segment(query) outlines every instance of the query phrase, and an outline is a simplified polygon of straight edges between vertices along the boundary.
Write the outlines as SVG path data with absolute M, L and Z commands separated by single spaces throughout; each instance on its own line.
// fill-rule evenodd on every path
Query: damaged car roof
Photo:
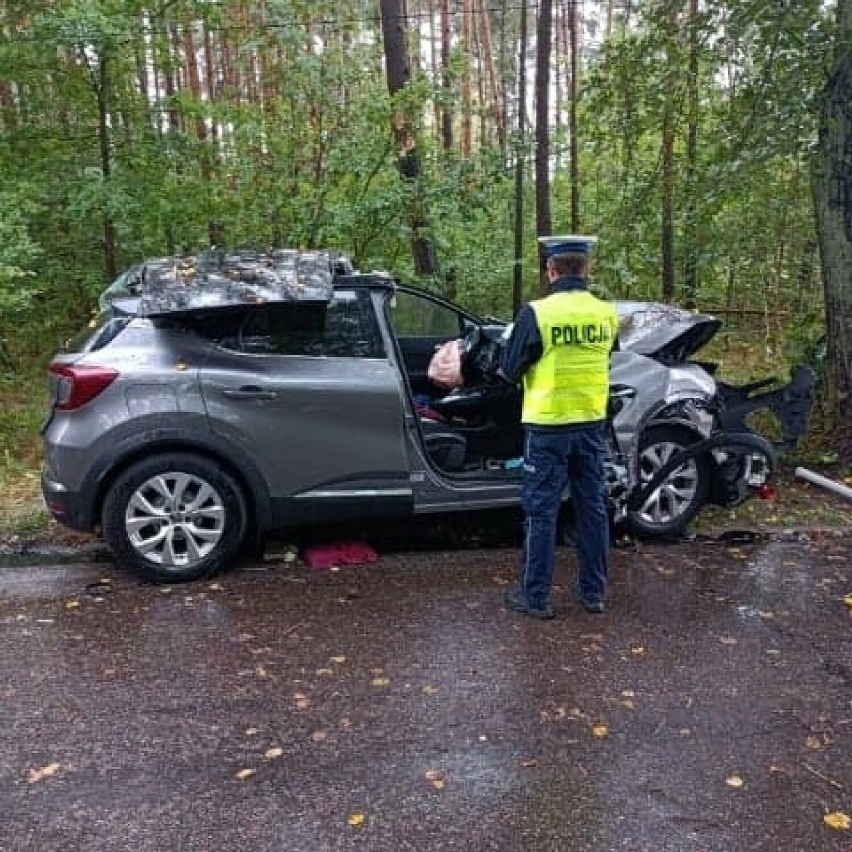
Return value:
M 133 266 L 120 276 L 101 296 L 101 309 L 139 316 L 156 316 L 172 313 L 271 302 L 327 302 L 332 298 L 335 276 L 351 274 L 354 270 L 348 257 L 331 251 L 278 250 L 269 252 L 247 251 L 226 252 L 213 249 L 198 254 L 156 258 Z

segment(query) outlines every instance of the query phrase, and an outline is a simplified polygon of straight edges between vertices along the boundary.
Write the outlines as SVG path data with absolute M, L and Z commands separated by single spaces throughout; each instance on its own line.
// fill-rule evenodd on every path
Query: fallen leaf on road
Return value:
M 440 790 L 444 788 L 445 782 L 442 774 L 439 770 L 431 769 L 424 774 L 426 779 L 435 789 Z
M 316 731 L 311 734 L 311 739 L 315 742 L 319 742 L 324 741 L 327 737 L 327 732 L 323 731 Z
M 824 816 L 824 820 L 825 824 L 834 829 L 839 830 L 850 830 L 852 827 L 852 820 L 849 815 L 842 812 L 832 812 Z
M 607 737 L 609 732 L 608 727 L 604 724 L 600 723 L 592 726 L 592 733 L 594 737 L 602 739 Z
M 390 682 L 390 679 L 386 677 L 376 677 L 371 681 L 371 685 L 375 687 L 381 687 L 388 686 Z
M 805 742 L 806 748 L 814 750 L 822 749 L 822 742 L 816 737 L 812 736 L 808 736 Z
M 78 600 L 70 600 L 65 603 L 65 608 L 69 610 L 75 609 L 79 608 L 80 604 Z
M 310 705 L 310 699 L 303 693 L 298 692 L 294 694 L 294 698 L 295 704 L 297 709 L 302 710 L 307 709 Z
M 258 677 L 263 678 L 267 677 L 267 670 L 261 665 L 257 665 L 255 671 Z
M 330 668 L 321 668 L 316 671 L 316 676 L 332 676 L 334 671 Z
M 844 596 L 843 601 L 846 606 L 850 608 L 852 608 L 852 594 L 848 594 Z
M 339 656 L 334 656 L 330 658 L 330 662 L 337 664 L 342 664 L 346 662 L 346 656 L 342 655 L 337 655 Z
M 435 694 L 439 691 L 435 686 L 427 685 L 422 688 L 422 692 L 426 695 L 430 696 Z
M 623 690 L 621 693 L 622 697 L 627 698 L 634 698 L 635 696 L 635 691 L 633 690 Z
M 283 749 L 280 747 L 272 747 L 266 751 L 264 756 L 269 759 L 275 759 L 281 757 L 283 754 Z
M 631 648 L 631 653 L 635 655 L 640 655 L 644 654 L 646 649 L 642 646 L 635 646 Z
M 360 812 L 355 812 L 350 814 L 347 818 L 347 824 L 351 826 L 355 827 L 359 826 L 363 824 L 365 820 L 365 815 Z
M 30 769 L 28 775 L 28 783 L 37 783 L 41 781 L 45 778 L 54 776 L 59 770 L 61 768 L 61 764 L 57 763 L 53 763 L 38 769 Z
M 737 775 L 732 775 L 726 779 L 726 783 L 729 787 L 736 788 L 741 788 L 744 784 L 743 779 Z
M 259 731 L 257 728 L 249 728 L 244 732 L 248 736 L 252 736 L 256 735 Z
M 255 774 L 255 769 L 245 768 L 238 771 L 234 776 L 239 780 L 245 780 L 249 778 Z

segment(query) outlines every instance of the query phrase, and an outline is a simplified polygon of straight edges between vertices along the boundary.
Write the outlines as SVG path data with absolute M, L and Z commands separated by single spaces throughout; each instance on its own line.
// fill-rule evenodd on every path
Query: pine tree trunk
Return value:
M 430 68 L 433 85 L 437 86 L 437 82 L 440 78 L 441 70 L 439 54 L 440 36 L 440 16 L 436 13 L 435 0 L 428 0 L 428 32 L 430 59 Z M 437 95 L 433 100 L 434 133 L 436 141 L 440 142 L 442 121 L 441 108 L 441 98 Z
M 112 169 L 110 146 L 109 103 L 110 66 L 108 54 L 102 53 L 99 59 L 96 80 L 96 90 L 98 110 L 98 133 L 101 173 L 104 184 L 108 185 L 111 179 Z M 104 264 L 107 281 L 111 282 L 117 277 L 117 252 L 115 224 L 109 213 L 105 212 L 103 218 L 103 238 Z
M 536 226 L 538 236 L 550 235 L 552 230 L 550 195 L 550 176 L 549 103 L 552 26 L 552 0 L 540 0 L 539 11 L 537 43 L 535 96 L 536 108 L 536 143 L 535 164 Z
M 517 131 L 515 177 L 514 245 L 513 287 L 512 292 L 513 314 L 517 313 L 523 298 L 523 260 L 524 238 L 524 200 L 526 137 L 526 75 L 527 53 L 527 13 L 526 0 L 522 0 L 519 41 L 518 80 Z
M 688 0 L 689 51 L 687 77 L 687 130 L 685 163 L 684 236 L 683 234 L 684 258 L 683 298 L 685 307 L 692 309 L 696 307 L 699 288 L 698 265 L 698 241 L 697 212 L 698 194 L 697 177 L 699 101 L 698 76 L 699 71 L 698 6 L 697 0 Z
M 833 63 L 821 101 L 818 149 L 814 162 L 813 189 L 825 298 L 830 398 L 834 411 L 849 423 L 849 406 L 852 399 L 852 36 L 852 0 L 837 0 L 837 25 Z
M 507 34 L 506 21 L 508 0 L 501 0 L 499 38 L 500 38 L 499 57 L 500 99 L 500 108 L 504 133 L 501 139 L 501 151 L 504 164 L 507 164 L 508 150 L 509 104 L 509 90 L 508 75 L 509 67 L 507 45 Z M 522 6 L 522 15 L 525 14 L 525 6 Z
M 496 132 L 499 145 L 502 150 L 505 146 L 506 127 L 501 107 L 500 83 L 495 65 L 492 34 L 489 12 L 489 6 L 486 0 L 479 0 L 479 17 L 482 36 L 482 63 L 487 82 L 489 110 Z
M 461 155 L 466 158 L 471 155 L 473 146 L 472 137 L 472 109 L 473 105 L 471 72 L 472 66 L 472 0 L 462 0 L 462 28 L 461 41 L 464 65 L 462 75 L 461 110 Z
M 175 107 L 177 90 L 174 55 L 175 51 L 173 47 L 174 33 L 173 27 L 169 25 L 162 36 L 165 44 L 163 57 L 165 90 L 167 101 L 168 129 L 172 131 L 181 130 L 181 116 Z
M 578 113 L 580 93 L 581 55 L 581 20 L 578 0 L 570 0 L 570 17 L 569 24 L 571 63 L 569 127 L 570 134 L 571 215 L 571 226 L 573 233 L 580 233 L 581 227 L 580 162 Z
M 674 145 L 675 141 L 676 123 L 673 87 L 676 79 L 675 64 L 676 59 L 677 9 L 672 5 L 667 13 L 666 40 L 665 51 L 667 72 L 660 159 L 661 179 L 661 227 L 660 236 L 661 258 L 661 297 L 664 302 L 674 302 L 675 294 L 674 223 L 675 177 Z
M 185 55 L 184 59 L 187 72 L 189 88 L 195 109 L 200 109 L 202 101 L 200 79 L 196 50 L 191 23 L 187 22 L 184 28 L 183 46 Z M 203 117 L 199 116 L 196 120 L 196 136 L 201 142 L 206 139 L 206 128 Z
M 399 109 L 393 116 L 393 130 L 398 149 L 398 168 L 402 180 L 411 183 L 415 189 L 409 210 L 409 223 L 412 235 L 412 251 L 415 271 L 418 276 L 433 276 L 438 274 L 438 263 L 433 243 L 427 235 L 429 225 L 421 192 L 417 190 L 421 175 L 421 165 L 416 143 L 415 129 L 409 116 Z M 392 99 L 410 83 L 410 69 L 406 50 L 404 20 L 401 15 L 399 0 L 381 0 L 380 7 L 388 89 Z
M 441 112 L 441 140 L 444 151 L 450 152 L 453 147 L 453 121 L 452 98 L 452 85 L 450 73 L 451 35 L 450 0 L 441 0 L 441 74 L 443 101 Z

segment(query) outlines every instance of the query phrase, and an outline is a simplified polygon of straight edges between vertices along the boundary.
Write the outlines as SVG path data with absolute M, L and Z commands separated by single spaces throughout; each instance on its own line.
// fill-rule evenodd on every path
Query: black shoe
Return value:
M 540 607 L 532 606 L 528 601 L 520 589 L 506 591 L 504 602 L 508 609 L 525 614 L 537 619 L 546 620 L 554 618 L 554 611 L 550 603 Z
M 605 612 L 605 604 L 603 600 L 599 599 L 587 599 L 581 594 L 578 588 L 574 588 L 574 594 L 575 600 L 581 605 L 585 612 L 593 614 L 600 614 Z

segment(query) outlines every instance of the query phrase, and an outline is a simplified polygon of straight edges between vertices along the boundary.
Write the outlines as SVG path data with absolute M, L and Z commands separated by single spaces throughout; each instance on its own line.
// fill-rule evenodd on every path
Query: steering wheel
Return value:
M 477 325 L 471 323 L 466 329 L 460 343 L 460 356 L 462 365 L 469 362 L 471 355 L 479 345 L 482 335 L 481 328 Z

